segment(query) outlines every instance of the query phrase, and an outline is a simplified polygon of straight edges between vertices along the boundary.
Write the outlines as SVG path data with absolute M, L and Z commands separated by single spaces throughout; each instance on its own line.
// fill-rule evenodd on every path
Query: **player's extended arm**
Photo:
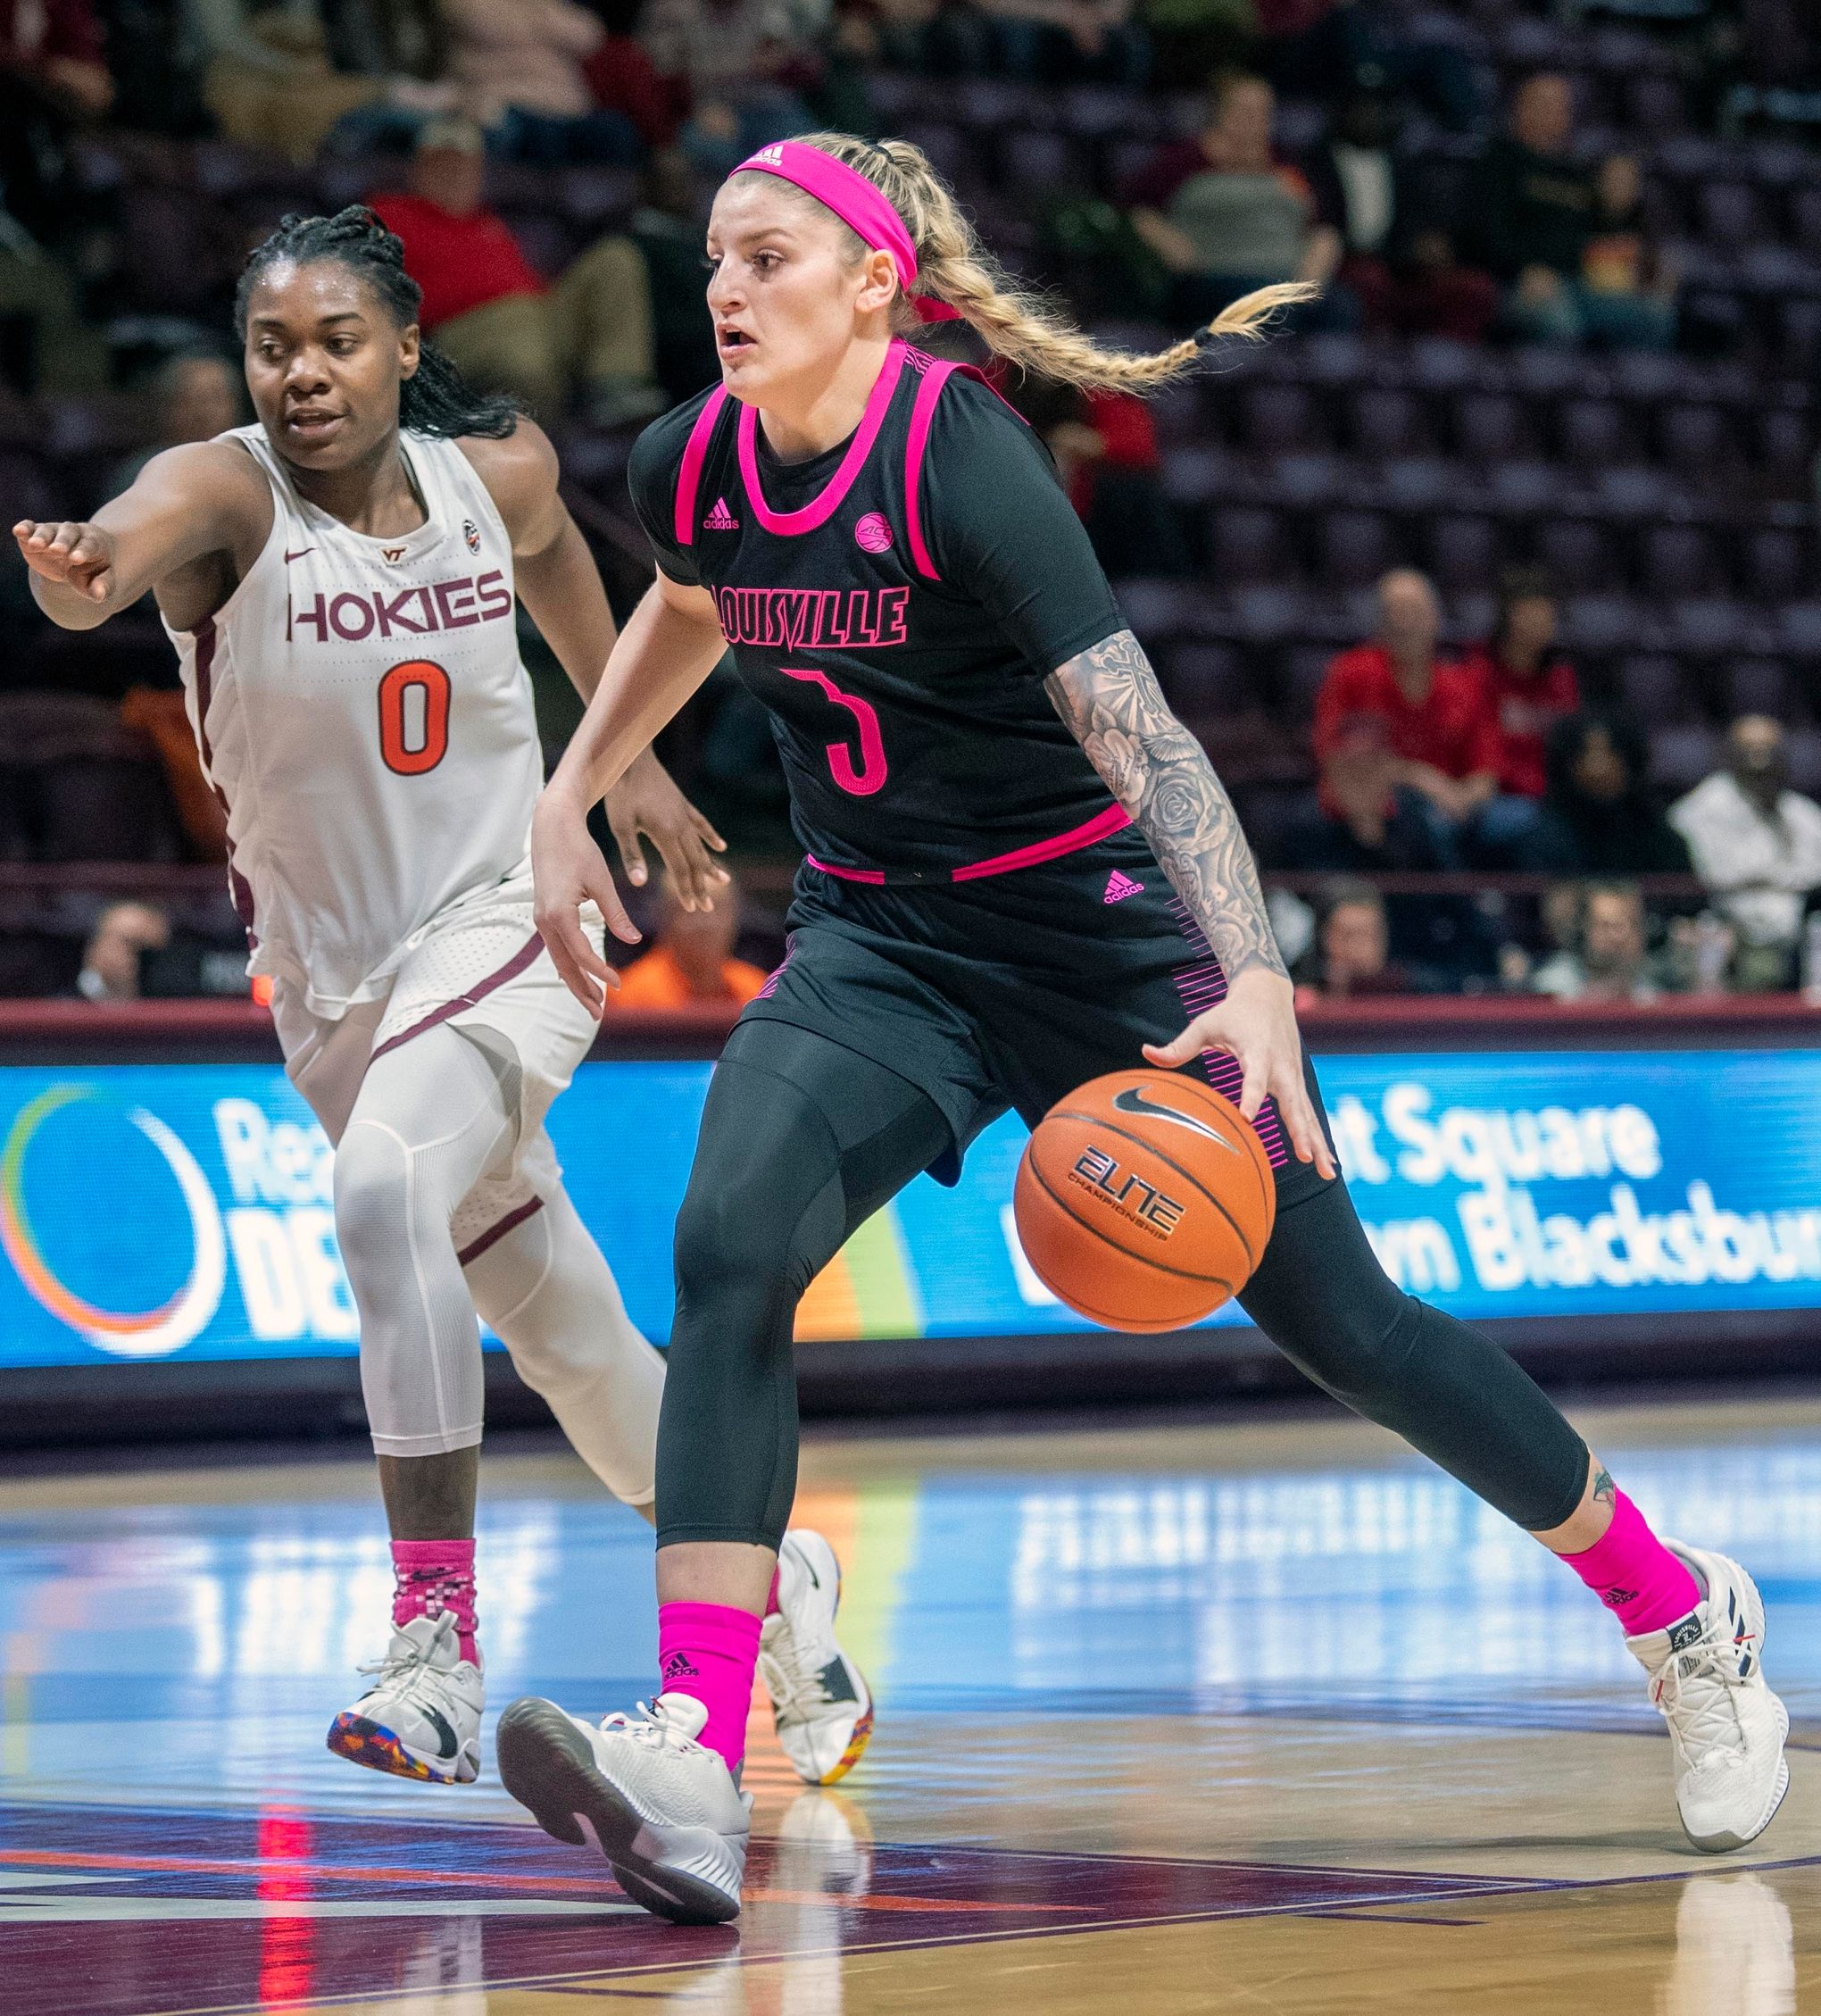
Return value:
M 1229 983 L 1226 996 L 1168 1045 L 1145 1045 L 1146 1057 L 1163 1068 L 1177 1068 L 1206 1048 L 1232 1051 L 1244 1069 L 1240 1111 L 1251 1120 L 1267 1095 L 1274 1097 L 1296 1154 L 1332 1177 L 1335 1168 L 1305 1087 L 1292 987 L 1268 917 L 1253 857 L 1233 804 L 1201 746 L 1172 712 L 1136 637 L 1125 629 L 1064 662 L 1045 683 L 1052 702 L 1113 795 L 1138 827 L 1220 961 Z
M 616 642 L 617 629 L 595 559 L 560 494 L 558 460 L 545 434 L 533 422 L 522 419 L 511 436 L 502 441 L 470 440 L 463 446 L 494 497 L 512 543 L 515 585 L 519 597 L 585 703 L 593 700 Z M 712 908 L 713 893 L 729 879 L 711 853 L 725 852 L 725 843 L 648 746 L 637 753 L 606 800 L 607 815 L 628 880 L 642 887 L 649 874 L 639 835 L 644 834 L 656 845 L 684 909 Z
M 100 508 L 92 521 L 19 521 L 12 527 L 16 543 L 30 571 L 33 596 L 51 620 L 67 629 L 94 629 L 179 568 L 214 551 L 245 550 L 255 536 L 262 542 L 270 526 L 270 490 L 252 461 L 237 448 L 204 443 L 171 448 L 152 458 L 129 489 Z
M 613 977 L 579 928 L 578 911 L 586 899 L 597 903 L 617 937 L 633 944 L 640 936 L 624 912 L 605 862 L 586 832 L 586 814 L 704 681 L 727 648 L 712 597 L 706 590 L 678 585 L 661 573 L 627 623 L 571 743 L 538 802 L 532 829 L 532 858 L 536 887 L 536 921 L 558 970 L 573 993 L 598 1015 Z

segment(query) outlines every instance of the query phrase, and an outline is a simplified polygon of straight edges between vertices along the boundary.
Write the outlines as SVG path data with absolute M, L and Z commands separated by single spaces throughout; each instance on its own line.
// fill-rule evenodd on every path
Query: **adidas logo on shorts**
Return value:
M 1111 873 L 1106 885 L 1103 899 L 1103 904 L 1111 904 L 1144 892 L 1143 884 L 1115 870 Z
M 716 531 L 731 531 L 738 529 L 738 521 L 732 514 L 724 497 L 718 497 L 711 510 L 704 521 L 704 529 Z

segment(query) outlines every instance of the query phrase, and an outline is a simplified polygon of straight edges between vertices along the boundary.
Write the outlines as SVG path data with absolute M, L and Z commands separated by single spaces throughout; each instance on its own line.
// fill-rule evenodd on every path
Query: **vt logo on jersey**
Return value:
M 403 545 L 399 546 L 382 548 L 382 556 L 387 562 L 395 564 L 403 558 L 407 549 Z

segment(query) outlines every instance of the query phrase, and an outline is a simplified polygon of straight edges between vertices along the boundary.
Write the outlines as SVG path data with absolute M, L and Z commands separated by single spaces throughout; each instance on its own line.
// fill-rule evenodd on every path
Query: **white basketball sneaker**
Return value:
M 397 1776 L 443 1783 L 470 1783 L 478 1776 L 479 1731 L 485 1697 L 482 1672 L 477 1663 L 461 1658 L 455 1618 L 447 1610 L 434 1617 L 421 1614 L 395 1631 L 384 1659 L 359 1670 L 377 1677 L 372 1686 L 333 1722 L 326 1742 L 329 1750 L 353 1762 Z
M 789 1761 L 800 1777 L 811 1785 L 832 1786 L 852 1770 L 866 1748 L 873 1729 L 873 1703 L 865 1678 L 837 1644 L 833 1629 L 840 1595 L 839 1566 L 830 1544 L 815 1530 L 802 1528 L 786 1533 L 778 1554 L 778 1610 L 764 1620 L 757 1665 L 772 1703 L 776 1732 Z
M 1650 1695 L 1667 1723 L 1673 1748 L 1676 1802 L 1684 1830 L 1694 1846 L 1711 1853 L 1736 1849 L 1753 1840 L 1769 1824 L 1787 1790 L 1789 1775 L 1784 1748 L 1788 1730 L 1788 1712 L 1767 1685 L 1760 1668 L 1766 1622 L 1761 1597 L 1749 1573 L 1730 1558 L 1666 1539 L 1664 1543 L 1703 1584 L 1707 1594 L 1691 1615 L 1665 1629 L 1626 1638 L 1627 1647 L 1650 1673 Z
M 724 1759 L 695 1740 L 707 1720 L 706 1706 L 691 1696 L 662 1692 L 634 1719 L 615 1713 L 595 1727 L 571 1716 L 546 1699 L 521 1697 L 502 1714 L 495 1737 L 501 1781 L 551 1836 L 575 1845 L 594 1839 L 628 1896 L 658 1916 L 682 1924 L 722 1923 L 738 1914 L 752 1801 L 738 1790 Z

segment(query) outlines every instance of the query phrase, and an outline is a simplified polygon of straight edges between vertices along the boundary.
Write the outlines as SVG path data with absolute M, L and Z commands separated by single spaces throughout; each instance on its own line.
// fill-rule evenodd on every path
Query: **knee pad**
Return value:
M 358 1120 L 349 1126 L 337 1151 L 333 1169 L 333 1201 L 337 1239 L 352 1281 L 357 1284 L 361 1276 L 397 1265 L 405 1250 L 409 1236 L 410 1153 L 401 1138 L 383 1125 Z

